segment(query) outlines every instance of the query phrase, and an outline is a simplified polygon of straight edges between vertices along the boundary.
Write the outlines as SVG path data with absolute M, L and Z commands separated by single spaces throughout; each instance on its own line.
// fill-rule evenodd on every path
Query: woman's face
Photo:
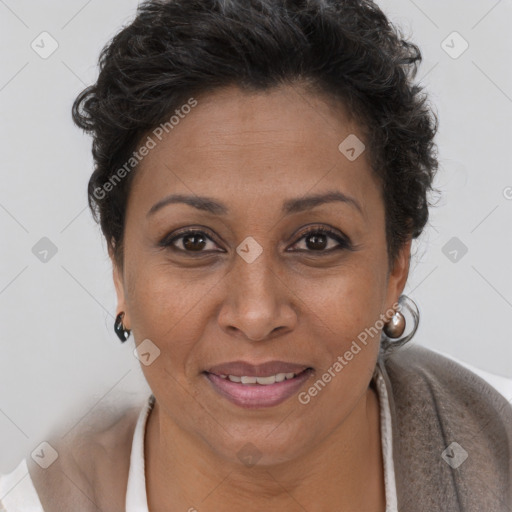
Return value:
M 248 94 L 230 86 L 200 99 L 169 133 L 149 134 L 156 144 L 142 161 L 132 184 L 125 225 L 124 270 L 114 272 L 120 310 L 125 311 L 124 325 L 131 329 L 137 344 L 143 343 L 142 369 L 161 410 L 161 420 L 224 458 L 236 462 L 247 449 L 265 457 L 264 463 L 290 460 L 310 451 L 341 426 L 366 396 L 378 354 L 380 334 L 364 336 L 365 329 L 382 328 L 382 319 L 399 297 L 407 279 L 410 243 L 403 249 L 392 272 L 388 273 L 384 204 L 379 187 L 360 144 L 364 137 L 357 125 L 350 121 L 342 108 L 297 88 L 283 87 L 268 93 Z M 234 383 L 222 375 L 270 377 L 257 383 Z M 172 195 L 186 196 L 188 202 L 164 201 Z M 283 373 L 297 373 L 296 377 L 279 382 Z M 329 194 L 324 201 L 314 199 Z

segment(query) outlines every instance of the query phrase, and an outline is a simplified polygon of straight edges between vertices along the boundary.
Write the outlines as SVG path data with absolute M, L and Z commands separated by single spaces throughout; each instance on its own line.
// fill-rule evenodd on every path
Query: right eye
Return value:
M 169 248 L 178 252 L 193 253 L 218 252 L 221 251 L 203 250 L 208 244 L 209 241 L 216 246 L 215 242 L 202 230 L 193 230 L 189 229 L 187 230 L 175 235 L 170 238 L 166 237 L 160 242 L 160 246 Z

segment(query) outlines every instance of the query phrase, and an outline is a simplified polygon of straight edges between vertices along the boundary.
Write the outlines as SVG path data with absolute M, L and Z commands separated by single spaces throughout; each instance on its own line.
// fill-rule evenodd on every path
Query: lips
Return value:
M 231 375 L 239 377 L 245 376 L 258 377 L 266 377 L 278 374 L 298 374 L 310 366 L 303 364 L 299 364 L 280 361 L 271 361 L 256 365 L 251 364 L 243 361 L 232 361 L 234 362 L 224 363 L 212 367 L 206 372 L 213 374 L 226 376 Z
M 216 393 L 239 407 L 256 409 L 275 406 L 283 402 L 298 392 L 314 373 L 313 368 L 303 364 L 289 363 L 281 361 L 272 361 L 257 365 L 241 361 L 228 362 L 211 367 L 209 371 L 203 372 L 212 388 Z

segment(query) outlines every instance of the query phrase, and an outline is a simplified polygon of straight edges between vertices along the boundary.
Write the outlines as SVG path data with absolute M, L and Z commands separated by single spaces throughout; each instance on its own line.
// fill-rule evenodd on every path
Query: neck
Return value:
M 376 392 L 370 387 L 346 420 L 318 445 L 299 458 L 279 464 L 246 466 L 223 459 L 201 440 L 183 431 L 155 404 L 147 422 L 145 446 L 145 459 L 148 503 L 149 509 L 157 512 L 170 509 L 209 512 L 226 512 L 238 509 L 249 510 L 246 504 L 251 503 L 251 510 L 283 511 L 324 510 L 370 511 L 381 512 L 385 509 L 385 499 L 378 399 Z

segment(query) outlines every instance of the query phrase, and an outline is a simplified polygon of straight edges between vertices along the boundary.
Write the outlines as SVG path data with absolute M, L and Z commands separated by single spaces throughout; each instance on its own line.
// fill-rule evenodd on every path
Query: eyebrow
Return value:
M 334 202 L 341 202 L 350 205 L 355 208 L 364 216 L 363 209 L 356 199 L 339 191 L 329 191 L 329 192 L 286 200 L 283 204 L 282 211 L 283 215 L 288 215 L 305 211 L 324 204 Z M 186 204 L 199 210 L 208 212 L 217 215 L 227 215 L 230 209 L 224 204 L 209 197 L 201 196 L 177 194 L 173 194 L 164 198 L 151 207 L 147 214 L 148 217 L 154 214 L 159 210 L 170 204 Z

